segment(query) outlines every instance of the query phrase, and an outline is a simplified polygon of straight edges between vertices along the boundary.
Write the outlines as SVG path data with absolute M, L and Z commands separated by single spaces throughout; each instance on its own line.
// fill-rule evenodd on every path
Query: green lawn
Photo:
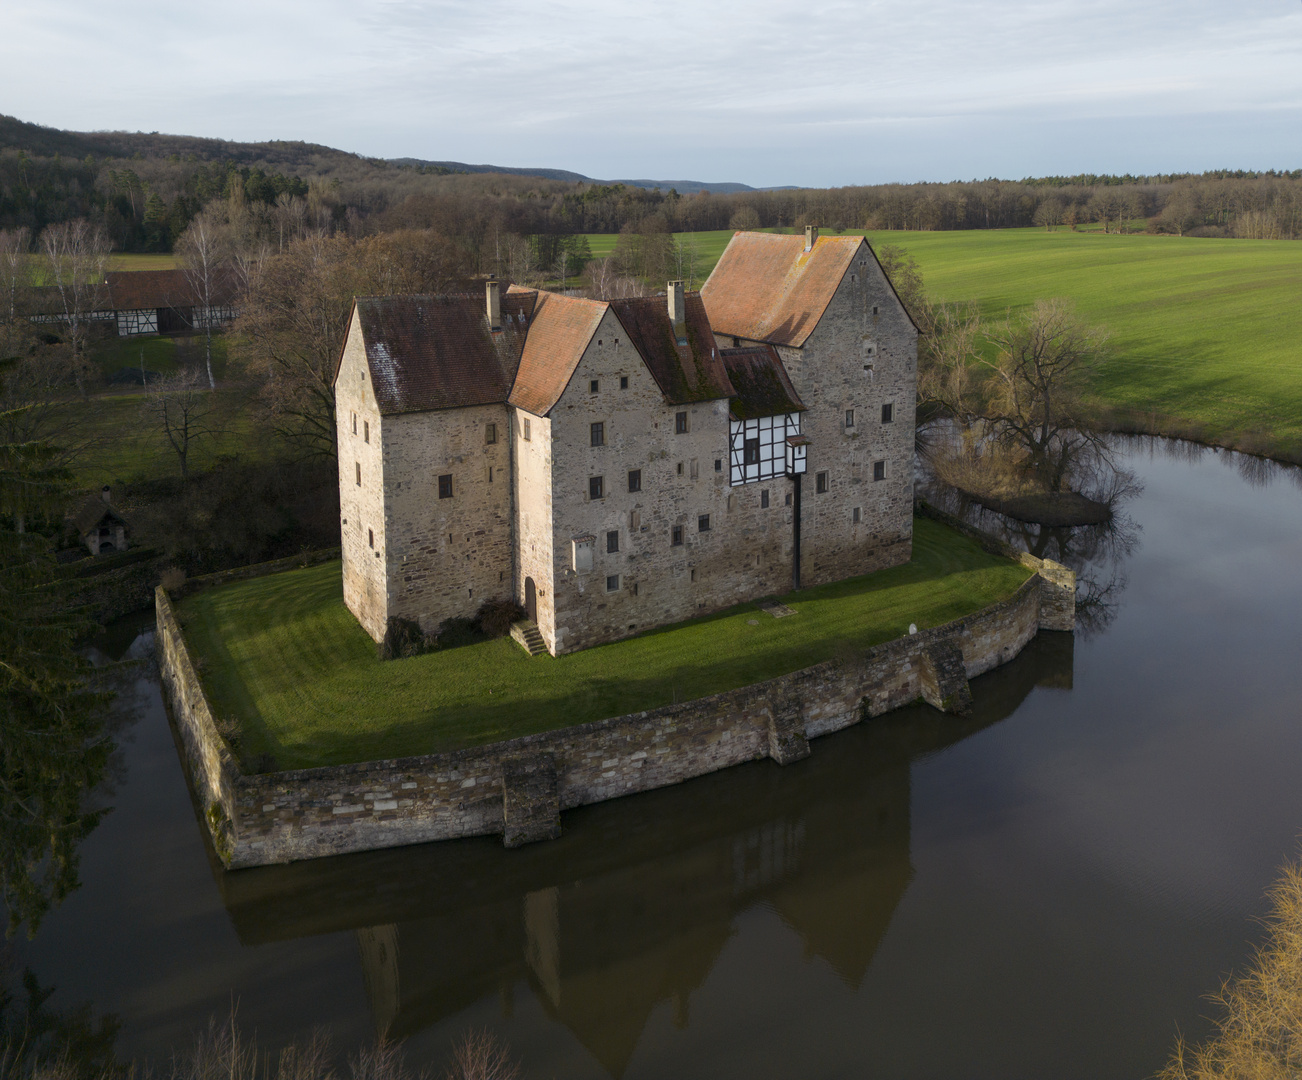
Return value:
M 180 603 L 179 614 L 217 716 L 238 717 L 244 730 L 240 751 L 247 761 L 271 752 L 281 768 L 307 767 L 412 755 L 476 745 L 664 705 L 760 681 L 904 634 L 911 621 L 924 628 L 955 619 L 1010 595 L 1030 573 L 1017 564 L 990 556 L 970 540 L 932 521 L 916 519 L 913 562 L 857 579 L 794 593 L 782 598 L 799 614 L 778 621 L 748 603 L 719 614 L 558 658 L 531 658 L 507 638 L 398 661 L 379 662 L 374 644 L 343 605 L 338 562 L 201 591 Z

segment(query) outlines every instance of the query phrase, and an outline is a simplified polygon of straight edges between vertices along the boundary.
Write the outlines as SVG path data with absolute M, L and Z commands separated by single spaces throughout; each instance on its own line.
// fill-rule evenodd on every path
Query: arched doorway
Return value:
M 524 605 L 527 618 L 537 624 L 536 588 L 532 577 L 526 577 L 525 586 L 525 600 Z

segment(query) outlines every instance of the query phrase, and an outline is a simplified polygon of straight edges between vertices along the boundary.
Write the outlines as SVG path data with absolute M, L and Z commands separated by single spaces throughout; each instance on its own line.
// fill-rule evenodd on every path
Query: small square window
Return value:
M 452 498 L 453 494 L 453 478 L 451 474 L 447 474 L 438 476 L 438 490 L 440 499 Z
M 628 389 L 629 384 L 629 380 L 628 376 L 620 376 L 620 389 Z
M 710 516 L 707 514 L 698 516 L 698 532 L 710 531 Z
M 714 472 L 722 472 L 722 459 L 715 459 L 714 464 Z
M 597 393 L 599 390 L 599 381 L 595 379 L 590 381 L 590 393 Z
M 682 434 L 688 432 L 688 413 L 684 411 L 676 413 L 675 420 L 675 434 Z
M 496 423 L 488 423 L 485 427 L 485 443 L 489 445 L 497 443 Z
M 761 508 L 768 508 L 770 503 L 770 494 L 768 489 L 763 489 L 760 494 L 760 502 Z
M 683 526 L 677 525 L 672 527 L 671 534 L 671 546 L 682 546 L 684 542 L 683 538 L 684 534 Z
M 885 461 L 877 461 L 873 463 L 873 481 L 881 481 L 885 479 Z
M 641 470 L 630 470 L 628 473 L 628 491 L 631 493 L 640 492 L 642 488 L 641 481 Z
M 852 521 L 856 524 L 860 523 L 861 519 L 861 507 L 854 507 L 852 513 Z
M 785 496 L 785 506 L 792 506 L 792 494 L 788 492 Z
M 816 473 L 816 493 L 826 493 L 829 489 L 829 474 L 825 471 Z
M 531 441 L 531 424 L 529 418 L 524 418 L 522 426 L 522 436 L 524 441 Z
M 590 445 L 593 447 L 599 447 L 604 445 L 604 423 L 599 422 L 590 424 Z
M 850 428 L 854 427 L 855 421 L 855 409 L 847 409 L 845 412 L 845 427 Z
M 368 544 L 370 548 L 374 549 L 374 536 L 373 529 L 368 529 Z
M 606 579 L 606 592 L 615 592 L 619 590 L 620 584 L 620 576 L 616 574 L 614 575 L 608 575 Z
M 364 442 L 369 443 L 369 424 L 368 420 L 363 422 L 364 436 Z
M 619 533 L 616 529 L 606 532 L 606 549 L 607 553 L 619 553 Z
M 886 403 L 882 405 L 882 423 L 889 423 L 893 422 L 893 403 Z
M 360 464 L 359 462 L 355 464 L 355 482 L 356 486 L 361 486 L 362 481 Z
M 604 479 L 600 476 L 590 477 L 589 484 L 589 497 L 593 500 L 598 500 L 604 498 Z
M 760 460 L 760 440 L 757 438 L 750 438 L 744 440 L 743 455 L 743 465 L 758 465 Z
M 873 306 L 872 310 L 872 314 L 875 316 L 879 314 L 879 310 L 878 306 Z

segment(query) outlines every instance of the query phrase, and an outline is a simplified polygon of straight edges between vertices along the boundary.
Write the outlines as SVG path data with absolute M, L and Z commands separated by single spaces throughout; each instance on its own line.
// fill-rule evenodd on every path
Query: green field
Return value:
M 71 445 L 86 447 L 76 458 L 74 483 L 91 491 L 107 484 L 117 487 L 125 482 L 179 475 L 178 459 L 156 427 L 147 409 L 147 396 L 138 390 L 119 394 L 108 394 L 66 404 L 70 419 L 65 437 Z M 190 472 L 200 472 L 213 467 L 222 456 L 265 457 L 271 453 L 250 411 L 240 406 L 248 395 L 242 391 L 217 390 L 223 409 L 218 435 L 196 441 L 190 452 Z
M 173 269 L 177 266 L 176 257 L 172 254 L 115 253 L 110 258 L 109 271 L 127 271 Z
M 371 640 L 343 605 L 338 562 L 215 588 L 183 599 L 178 612 L 217 716 L 236 717 L 243 731 L 239 752 L 247 761 L 269 752 L 284 769 L 413 755 L 475 745 L 664 705 L 761 681 L 902 635 L 912 621 L 925 628 L 957 618 L 1010 595 L 1030 573 L 1015 563 L 990 556 L 966 538 L 928 519 L 916 519 L 912 563 L 782 598 L 798 613 L 779 622 L 749 603 L 712 616 L 565 656 L 529 658 L 511 639 L 499 639 L 404 660 L 380 662 Z
M 873 246 L 898 245 L 917 260 L 930 295 L 945 301 L 975 301 L 987 317 L 1000 318 L 1041 298 L 1071 297 L 1085 318 L 1108 329 L 1112 353 L 1093 386 L 1097 404 L 1114 413 L 1117 423 L 1302 458 L 1302 242 L 1105 234 L 1061 228 L 938 232 L 867 232 Z M 700 244 L 708 273 L 732 232 L 693 233 Z M 616 237 L 588 236 L 594 253 L 612 247 Z
M 917 260 L 930 293 L 943 300 L 975 300 L 990 318 L 1023 308 L 1038 298 L 1064 296 L 1074 300 L 1083 316 L 1111 332 L 1112 357 L 1101 369 L 1094 390 L 1101 404 L 1138 418 L 1154 414 L 1159 429 L 1165 417 L 1186 422 L 1185 430 L 1211 441 L 1243 444 L 1295 454 L 1302 452 L 1302 243 L 1292 242 L 1082 233 L 1030 230 L 868 234 L 873 245 L 892 243 L 905 248 Z

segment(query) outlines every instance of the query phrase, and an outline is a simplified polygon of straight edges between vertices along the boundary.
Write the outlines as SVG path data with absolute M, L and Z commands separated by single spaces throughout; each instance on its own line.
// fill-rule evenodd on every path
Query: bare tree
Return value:
M 102 305 L 103 285 L 108 263 L 109 241 L 102 228 L 83 219 L 48 225 L 39 239 L 45 256 L 48 283 L 57 291 L 68 332 L 73 376 L 80 393 L 85 394 L 86 346 L 90 318 Z
M 192 323 L 205 332 L 205 365 L 210 388 L 215 389 L 212 361 L 212 333 L 219 301 L 224 298 L 224 290 L 227 285 L 229 255 L 228 230 L 215 213 L 205 210 L 195 217 L 176 245 L 177 257 L 195 301 Z
M 17 318 L 21 295 L 31 283 L 31 234 L 25 226 L 12 230 L 0 230 L 0 288 L 3 292 L 4 318 L 11 322 Z
M 677 280 L 687 281 L 687 289 L 696 289 L 695 277 L 699 269 L 700 259 L 699 247 L 694 236 L 683 240 L 675 235 L 672 239 L 672 256 Z
M 155 383 L 146 397 L 145 411 L 155 431 L 177 456 L 182 482 L 188 482 L 191 455 L 200 440 L 214 437 L 220 433 L 219 416 L 220 398 L 203 384 L 203 379 L 197 370 L 190 369 Z
M 299 445 L 307 456 L 335 454 L 334 370 L 347 330 L 348 314 L 355 296 L 444 291 L 464 270 L 464 254 L 446 238 L 431 232 L 405 231 L 353 240 L 345 236 L 306 239 L 290 245 L 283 255 L 271 255 L 250 282 L 236 327 L 247 359 L 265 378 L 263 393 L 276 424 L 277 434 Z
M 1109 454 L 1084 405 L 1081 396 L 1105 345 L 1106 336 L 1077 316 L 1068 300 L 1039 300 L 1026 315 L 991 328 L 988 337 L 998 350 L 995 358 L 980 361 L 988 372 L 982 410 L 994 439 L 1025 454 L 1026 469 L 1047 492 L 1062 492 L 1071 472 L 1088 457 Z

